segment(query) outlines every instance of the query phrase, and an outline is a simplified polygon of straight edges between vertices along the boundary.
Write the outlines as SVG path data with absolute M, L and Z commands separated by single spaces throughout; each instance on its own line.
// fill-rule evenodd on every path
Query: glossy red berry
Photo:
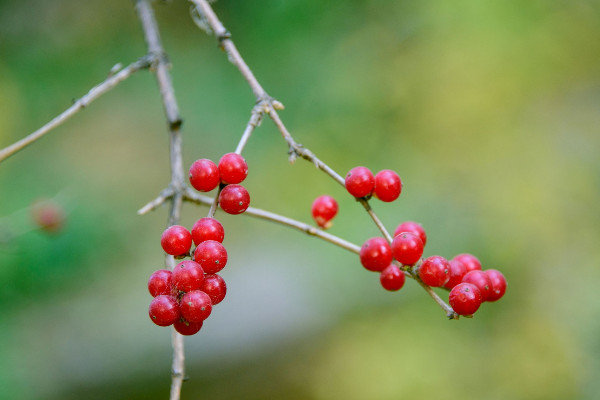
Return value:
M 182 335 L 188 336 L 196 334 L 202 327 L 203 323 L 202 321 L 196 323 L 190 322 L 184 319 L 185 318 L 181 318 L 173 324 L 175 330 Z
M 148 281 L 148 289 L 150 293 L 153 297 L 160 295 L 170 295 L 172 292 L 172 271 L 162 269 L 154 272 L 150 277 Z
M 470 283 L 475 285 L 480 290 L 483 302 L 487 301 L 491 293 L 491 284 L 487 274 L 480 270 L 473 270 L 464 275 L 462 282 L 465 283 Z
M 449 268 L 448 261 L 444 257 L 438 256 L 431 256 L 424 260 L 419 269 L 419 276 L 426 285 L 433 287 L 440 287 L 447 283 L 449 276 Z
M 178 225 L 172 225 L 164 231 L 161 237 L 161 246 L 166 253 L 174 256 L 178 256 L 187 254 L 191 248 L 192 240 L 192 235 L 185 227 Z
M 232 185 L 228 185 L 224 188 L 222 190 L 219 196 L 219 204 L 224 211 L 230 214 L 239 214 L 244 212 L 249 207 L 250 201 L 250 196 L 247 190 L 243 186 L 234 184 Z
M 482 268 L 481 264 L 478 258 L 471 254 L 465 253 L 455 256 L 453 259 L 457 260 L 461 262 L 466 266 L 467 272 L 469 272 L 473 270 L 481 270 Z
M 478 310 L 482 302 L 482 296 L 478 287 L 469 283 L 460 283 L 452 289 L 449 295 L 449 303 L 455 312 L 461 315 L 472 315 Z
M 234 153 L 228 153 L 223 155 L 218 164 L 218 168 L 222 183 L 229 184 L 239 184 L 247 177 L 248 171 L 248 167 L 246 161 L 241 155 Z
M 398 225 L 398 226 L 394 232 L 394 237 L 398 235 L 403 232 L 409 232 L 415 234 L 419 236 L 424 246 L 426 245 L 427 241 L 427 237 L 426 233 L 421 224 L 411 221 L 407 221 Z
M 331 196 L 327 195 L 323 195 L 316 198 L 313 203 L 311 210 L 312 216 L 319 227 L 326 229 L 332 226 L 331 220 L 336 216 L 338 210 L 338 204 L 336 200 Z
M 503 297 L 506 291 L 507 284 L 506 280 L 504 276 L 500 271 L 493 269 L 489 269 L 484 271 L 488 278 L 490 282 L 491 286 L 491 290 L 488 295 L 487 301 L 492 302 L 496 301 Z
M 405 265 L 414 265 L 421 257 L 423 253 L 423 243 L 419 237 L 419 236 L 409 232 L 402 232 L 394 238 L 391 246 L 393 255 L 396 260 Z
M 374 237 L 367 240 L 362 246 L 359 254 L 361 263 L 367 270 L 374 271 L 383 271 L 392 261 L 392 251 L 390 245 L 384 238 L 378 237 Z
M 218 167 L 214 162 L 208 159 L 199 159 L 192 164 L 189 171 L 189 180 L 191 185 L 197 190 L 203 192 L 207 192 L 216 188 L 220 182 L 220 176 Z
M 175 266 L 172 273 L 172 283 L 175 289 L 180 291 L 187 292 L 199 289 L 204 281 L 204 272 L 201 266 L 196 262 L 189 260 L 184 260 Z
M 205 320 L 211 314 L 212 308 L 212 303 L 210 297 L 205 293 L 199 290 L 196 290 L 185 293 L 180 300 L 180 311 L 182 316 L 189 322 L 200 322 Z
M 365 167 L 360 166 L 352 169 L 348 172 L 345 178 L 345 187 L 350 194 L 355 197 L 363 197 L 370 196 L 374 190 L 375 180 L 371 171 Z
M 195 245 L 197 245 L 204 241 L 209 240 L 214 240 L 222 243 L 224 239 L 224 229 L 221 223 L 217 220 L 213 218 L 200 218 L 194 225 L 191 232 L 192 238 Z
M 405 282 L 405 275 L 403 271 L 394 264 L 391 264 L 383 270 L 380 275 L 380 282 L 383 288 L 389 291 L 395 291 L 400 290 L 403 286 Z
M 463 263 L 455 259 L 449 260 L 449 278 L 448 282 L 443 286 L 446 288 L 451 289 L 458 284 L 462 282 L 462 277 L 466 274 L 467 270 Z
M 219 304 L 226 296 L 227 288 L 226 284 L 223 278 L 216 274 L 207 274 L 203 283 L 200 289 L 207 294 L 208 294 L 211 299 L 213 305 Z
M 374 181 L 374 195 L 380 200 L 386 202 L 391 202 L 397 199 L 401 193 L 402 187 L 402 183 L 400 178 L 396 172 L 392 170 L 387 169 L 378 172 L 375 176 Z
M 156 325 L 163 326 L 167 326 L 171 325 L 180 318 L 179 306 L 175 298 L 167 295 L 159 295 L 152 300 L 149 307 L 149 314 L 150 318 Z
M 212 240 L 202 242 L 198 245 L 194 253 L 194 260 L 199 263 L 206 274 L 213 274 L 218 272 L 224 268 L 227 262 L 228 258 L 227 252 L 224 246 L 219 242 Z

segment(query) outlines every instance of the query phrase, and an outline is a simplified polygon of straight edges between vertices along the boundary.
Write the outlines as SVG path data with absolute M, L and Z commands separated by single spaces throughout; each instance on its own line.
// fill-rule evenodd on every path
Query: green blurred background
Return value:
M 397 170 L 404 181 L 404 192 L 396 203 L 371 202 L 389 230 L 405 219 L 422 222 L 430 238 L 424 255 L 472 252 L 488 267 L 502 270 L 510 283 L 506 297 L 498 303 L 484 304 L 473 320 L 447 321 L 441 309 L 412 281 L 396 294 L 380 289 L 377 276 L 362 269 L 357 256 L 287 228 L 242 216 L 218 215 L 225 227 L 229 262 L 223 274 L 230 290 L 198 335 L 185 339 L 188 377 L 182 398 L 243 399 L 596 399 L 600 390 L 600 299 L 598 295 L 600 242 L 600 3 L 582 0 L 413 1 L 221 0 L 213 5 L 265 89 L 287 106 L 281 116 L 296 138 L 342 174 L 356 165 Z M 163 399 L 168 396 L 171 364 L 170 329 L 155 327 L 148 318 L 146 280 L 164 261 L 159 239 L 167 219 L 166 206 L 142 218 L 135 212 L 167 185 L 169 175 L 166 125 L 154 77 L 142 70 L 48 136 L 0 165 L 0 397 L 8 399 Z M 39 128 L 102 79 L 116 62 L 128 64 L 146 53 L 143 36 L 131 1 L 0 0 L 0 148 Z M 252 93 L 214 41 L 193 25 L 186 0 L 154 4 L 164 43 L 173 65 L 172 74 L 184 123 L 185 166 L 198 158 L 217 158 L 234 149 L 254 103 Z M 358 244 L 378 233 L 366 214 L 337 184 L 302 160 L 290 166 L 284 141 L 269 120 L 263 122 L 244 153 L 251 169 L 247 182 L 253 205 L 310 222 L 310 204 L 317 195 L 328 193 L 339 199 L 340 211 L 331 232 Z M 59 235 L 46 235 L 32 225 L 29 207 L 38 198 L 50 198 L 68 210 L 67 223 Z M 181 224 L 190 227 L 208 209 L 186 203 Z

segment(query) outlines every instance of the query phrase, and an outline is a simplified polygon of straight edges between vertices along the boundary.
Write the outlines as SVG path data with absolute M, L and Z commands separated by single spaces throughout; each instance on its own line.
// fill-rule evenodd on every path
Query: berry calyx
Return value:
M 166 253 L 175 256 L 186 255 L 190 250 L 192 242 L 192 235 L 185 227 L 178 225 L 172 225 L 164 231 L 161 237 L 161 246 Z
M 214 274 L 207 274 L 203 283 L 200 289 L 207 294 L 210 298 L 213 305 L 219 304 L 226 296 L 227 288 L 226 284 L 224 280 L 220 275 Z
M 403 271 L 394 264 L 390 264 L 390 265 L 381 271 L 380 278 L 380 282 L 383 288 L 389 291 L 395 291 L 400 290 L 403 286 L 405 282 L 405 275 Z
M 194 253 L 194 260 L 201 266 L 205 273 L 209 274 L 213 274 L 218 272 L 224 268 L 227 262 L 228 256 L 225 247 L 219 242 L 212 240 L 208 240 L 199 244 Z
M 469 283 L 460 283 L 451 290 L 449 296 L 449 303 L 455 312 L 461 315 L 472 315 L 478 310 L 482 302 L 482 296 L 478 287 Z
M 153 297 L 160 295 L 170 295 L 172 290 L 172 275 L 171 271 L 162 269 L 154 272 L 150 277 L 148 281 L 148 289 L 150 293 Z
M 172 281 L 173 287 L 179 291 L 187 292 L 199 289 L 204 281 L 204 272 L 202 267 L 196 262 L 189 260 L 184 260 L 175 266 L 172 273 Z
M 481 264 L 478 258 L 471 254 L 465 253 L 455 256 L 453 259 L 457 260 L 463 263 L 467 269 L 467 273 L 473 270 L 481 270 L 482 268 Z
M 363 197 L 370 196 L 374 190 L 375 182 L 374 176 L 368 168 L 360 166 L 351 169 L 347 174 L 345 178 L 345 186 L 347 190 L 352 196 L 360 198 Z
M 211 298 L 205 293 L 199 290 L 195 290 L 185 293 L 180 300 L 180 311 L 182 316 L 189 322 L 202 322 L 211 314 L 212 308 Z
M 149 307 L 149 315 L 151 320 L 158 326 L 167 326 L 171 325 L 178 320 L 180 316 L 179 307 L 175 298 L 176 297 L 165 295 L 159 295 L 152 300 Z
M 392 251 L 390 246 L 384 238 L 380 237 L 374 237 L 367 240 L 362 246 L 359 254 L 361 263 L 368 271 L 383 271 L 392 261 Z
M 222 156 L 218 164 L 218 168 L 220 175 L 221 182 L 227 184 L 239 184 L 247 177 L 248 171 L 248 167 L 244 158 L 240 155 L 236 153 L 228 153 Z
M 418 235 L 421 240 L 424 247 L 427 242 L 427 237 L 426 233 L 421 224 L 411 221 L 407 221 L 398 225 L 393 235 L 394 237 L 398 235 L 403 232 L 408 232 Z
M 207 192 L 216 188 L 220 182 L 220 176 L 218 167 L 214 162 L 208 159 L 199 159 L 192 164 L 189 170 L 189 180 L 191 185 L 197 190 L 203 192 Z
M 391 246 L 393 256 L 396 260 L 405 265 L 414 265 L 421 257 L 423 253 L 423 243 L 419 237 L 419 236 L 409 232 L 403 232 L 393 238 Z
M 472 270 L 465 275 L 462 280 L 463 283 L 470 283 L 478 287 L 481 293 L 482 297 L 482 302 L 487 301 L 490 296 L 491 292 L 491 284 L 487 274 L 480 270 Z
M 453 260 L 448 261 L 449 265 L 448 274 L 449 278 L 448 282 L 443 286 L 446 288 L 451 289 L 458 284 L 462 282 L 462 278 L 467 272 L 466 268 L 463 263 L 455 259 L 451 259 Z
M 219 196 L 219 206 L 227 213 L 236 215 L 244 212 L 249 207 L 250 201 L 250 196 L 247 190 L 241 185 L 234 184 L 232 185 L 228 185 L 224 188 L 222 190 Z
M 426 285 L 433 287 L 440 287 L 447 283 L 449 276 L 449 268 L 448 261 L 444 257 L 438 256 L 431 256 L 424 260 L 419 269 L 419 276 Z
M 196 334 L 203 326 L 203 321 L 195 323 L 188 321 L 181 317 L 179 320 L 173 323 L 174 329 L 182 335 L 188 336 Z
M 319 227 L 326 229 L 330 228 L 332 224 L 331 221 L 334 218 L 338 211 L 338 204 L 336 200 L 331 196 L 327 195 L 323 195 L 316 198 L 312 204 L 311 210 L 312 216 Z
M 222 225 L 217 219 L 205 217 L 198 220 L 193 226 L 191 233 L 194 244 L 197 245 L 207 240 L 214 240 L 222 243 L 224 239 L 224 229 Z
M 503 297 L 506 291 L 507 285 L 506 280 L 504 276 L 500 271 L 493 269 L 489 269 L 484 271 L 488 278 L 490 282 L 491 286 L 491 290 L 488 294 L 487 301 L 492 302 L 496 301 Z
M 402 187 L 402 183 L 400 178 L 396 172 L 392 170 L 387 169 L 378 172 L 374 178 L 374 195 L 380 200 L 386 202 L 391 202 L 397 199 L 401 193 Z

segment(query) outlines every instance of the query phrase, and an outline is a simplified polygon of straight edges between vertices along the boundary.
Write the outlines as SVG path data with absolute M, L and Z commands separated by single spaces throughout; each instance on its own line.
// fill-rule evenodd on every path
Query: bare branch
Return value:
M 96 99 L 107 92 L 121 82 L 125 80 L 139 70 L 149 68 L 155 59 L 151 54 L 141 58 L 118 72 L 114 71 L 115 67 L 111 70 L 107 78 L 102 82 L 92 88 L 82 97 L 74 102 L 74 104 L 49 122 L 31 134 L 0 151 L 0 163 L 12 155 L 33 143 L 83 109 Z
M 174 194 L 173 188 L 169 188 L 165 189 L 160 193 L 158 197 L 148 203 L 144 206 L 138 210 L 137 215 L 144 215 L 154 210 L 163 204 L 168 200 L 171 199 Z

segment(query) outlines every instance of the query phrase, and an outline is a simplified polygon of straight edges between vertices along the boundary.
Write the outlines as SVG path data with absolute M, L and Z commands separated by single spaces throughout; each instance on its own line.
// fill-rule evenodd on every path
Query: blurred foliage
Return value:
M 398 170 L 404 182 L 404 192 L 395 204 L 372 203 L 389 229 L 407 219 L 423 222 L 429 237 L 426 255 L 475 252 L 487 267 L 502 269 L 510 282 L 506 298 L 496 304 L 485 304 L 473 320 L 446 321 L 441 311 L 412 281 L 396 294 L 383 293 L 375 275 L 363 270 L 355 256 L 289 229 L 249 218 L 222 215 L 230 260 L 224 275 L 230 291 L 198 336 L 186 339 L 189 382 L 184 385 L 184 398 L 392 399 L 412 396 L 441 399 L 594 399 L 600 391 L 600 298 L 596 293 L 599 280 L 600 199 L 600 5 L 596 0 L 460 1 L 455 2 L 270 0 L 260 2 L 221 0 L 213 5 L 266 90 L 287 105 L 281 116 L 296 138 L 342 174 L 355 165 Z M 134 212 L 163 189 L 169 178 L 167 139 L 160 99 L 152 76 L 145 70 L 128 79 L 57 130 L 0 165 L 0 306 L 0 398 L 85 398 L 138 399 L 165 398 L 168 394 L 170 359 L 169 330 L 154 327 L 147 317 L 146 278 L 164 262 L 158 240 L 166 222 L 166 207 L 142 218 Z M 0 8 L 0 148 L 39 128 L 104 78 L 114 63 L 131 63 L 147 51 L 132 2 L 57 0 L 53 2 L 2 0 Z M 201 156 L 215 159 L 234 148 L 255 103 L 250 90 L 214 42 L 191 22 L 187 1 L 154 2 L 183 118 L 186 164 Z M 339 198 L 340 211 L 331 232 L 359 244 L 378 231 L 345 191 L 305 161 L 289 166 L 285 145 L 270 121 L 264 121 L 244 151 L 251 171 L 247 181 L 253 205 L 309 222 L 309 204 L 323 192 Z M 34 227 L 28 209 L 40 197 L 52 198 L 67 210 L 67 222 L 61 234 L 49 236 Z M 181 223 L 189 226 L 207 210 L 186 204 Z

